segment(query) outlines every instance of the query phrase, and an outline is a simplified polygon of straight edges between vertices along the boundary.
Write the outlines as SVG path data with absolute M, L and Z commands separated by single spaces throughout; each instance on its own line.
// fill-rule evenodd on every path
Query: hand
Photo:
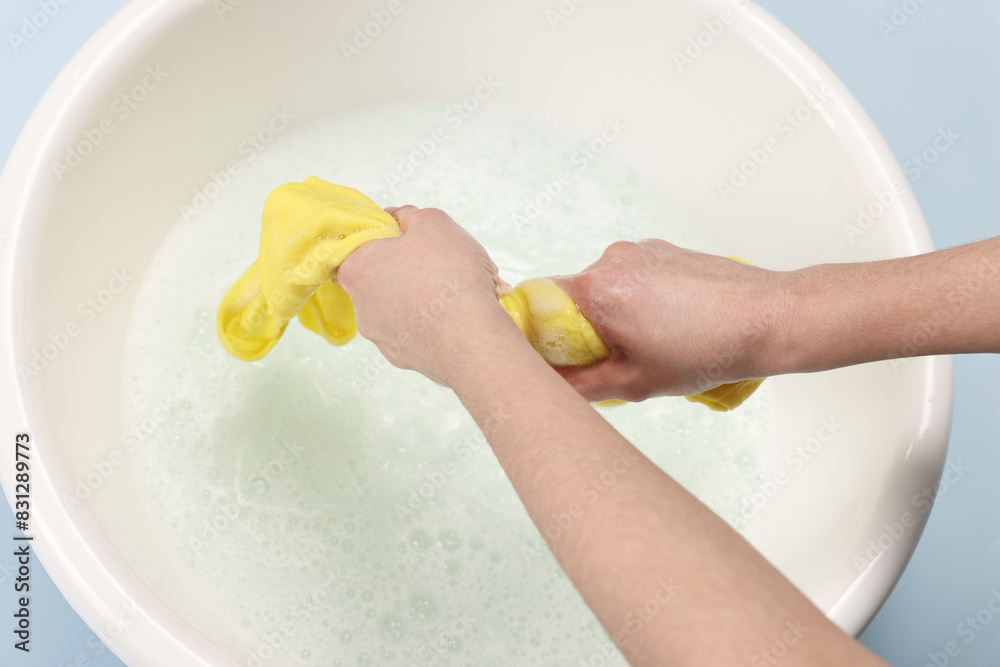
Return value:
M 597 262 L 578 274 L 555 279 L 570 295 L 613 352 L 609 358 L 586 368 L 562 368 L 558 371 L 588 400 L 623 399 L 637 402 L 653 396 L 696 394 L 727 383 L 766 375 L 762 361 L 775 332 L 792 306 L 791 292 L 784 288 L 782 274 L 750 266 L 729 259 L 687 250 L 661 240 L 650 239 L 639 243 L 621 242 L 611 245 Z
M 403 236 L 366 243 L 350 255 L 338 269 L 337 278 L 354 303 L 359 333 L 375 343 L 394 366 L 418 371 L 436 382 L 450 386 L 449 377 L 462 349 L 477 345 L 490 345 L 490 336 L 507 327 L 520 335 L 510 318 L 498 303 L 498 290 L 503 283 L 498 279 L 497 268 L 482 246 L 443 211 L 404 206 L 386 209 L 399 223 Z

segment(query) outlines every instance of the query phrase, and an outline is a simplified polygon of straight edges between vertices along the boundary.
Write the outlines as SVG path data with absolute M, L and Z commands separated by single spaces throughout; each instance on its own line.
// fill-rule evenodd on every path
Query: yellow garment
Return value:
M 265 356 L 280 339 L 290 319 L 297 315 L 302 324 L 337 346 L 352 340 L 357 330 L 353 306 L 346 292 L 330 279 L 347 256 L 367 241 L 400 235 L 396 221 L 367 197 L 354 190 L 311 177 L 304 182 L 279 186 L 269 195 L 264 208 L 259 258 L 230 289 L 218 307 L 217 332 L 223 347 L 236 358 L 251 362 Z M 552 365 L 584 366 L 608 357 L 611 351 L 565 291 L 547 279 L 525 280 L 499 300 L 532 345 Z M 762 380 L 747 380 L 687 398 L 721 411 L 734 409 L 753 393 Z
M 575 303 L 568 294 L 552 281 L 545 279 L 531 279 L 519 284 L 500 299 L 500 303 L 509 314 L 530 343 L 552 366 L 586 366 L 609 356 L 611 351 L 597 333 L 589 321 L 583 317 Z
M 265 201 L 259 257 L 222 299 L 217 315 L 217 328 L 220 341 L 230 354 L 244 361 L 254 361 L 264 357 L 280 339 L 290 319 L 298 314 L 300 322 L 335 345 L 344 345 L 357 334 L 353 306 L 347 294 L 331 277 L 346 257 L 363 244 L 371 240 L 399 236 L 399 227 L 394 219 L 361 193 L 311 177 L 302 183 L 291 183 L 276 188 Z

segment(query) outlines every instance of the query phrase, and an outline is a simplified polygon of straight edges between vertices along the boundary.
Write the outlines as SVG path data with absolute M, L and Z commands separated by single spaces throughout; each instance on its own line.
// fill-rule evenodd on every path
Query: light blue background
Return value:
M 993 0 L 841 0 L 825 3 L 796 0 L 763 0 L 759 3 L 783 21 L 827 62 L 868 111 L 901 163 L 928 146 L 939 128 L 951 127 L 962 137 L 932 168 L 912 183 L 938 248 L 1000 235 L 1000 4 Z M 958 625 L 982 609 L 1000 583 L 1000 396 L 995 379 L 1000 377 L 1000 356 L 979 355 L 957 359 L 956 409 L 949 459 L 973 468 L 935 506 L 925 533 L 896 590 L 861 639 L 895 666 L 933 664 L 927 654 L 943 651 L 949 641 L 956 642 L 961 652 L 947 663 L 966 667 L 1000 666 L 1000 616 L 971 636 L 957 633 Z M 4 162 L 31 111 L 53 79 L 82 44 L 126 2 L 122 0 L 70 1 L 35 37 L 15 51 L 7 36 L 38 8 L 38 0 L 5 0 L 0 11 L 0 151 Z M 9 620 L 0 622 L 0 664 L 51 667 L 121 665 L 76 615 L 39 567 L 32 571 L 33 650 L 29 657 L 11 648 Z M 8 620 L 13 610 L 12 559 L 5 547 L 0 558 L 0 614 Z M 878 21 L 890 21 L 894 5 L 920 8 L 898 31 L 884 36 Z M 0 525 L 14 525 L 9 508 L 3 503 Z

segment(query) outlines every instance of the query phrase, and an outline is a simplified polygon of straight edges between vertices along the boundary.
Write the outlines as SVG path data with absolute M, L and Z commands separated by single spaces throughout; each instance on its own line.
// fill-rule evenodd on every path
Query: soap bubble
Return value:
M 449 551 L 454 551 L 461 547 L 462 543 L 461 538 L 455 530 L 442 530 L 439 534 L 439 544 L 445 549 Z
M 425 593 L 418 593 L 411 596 L 409 603 L 410 608 L 414 616 L 421 620 L 428 620 L 434 618 L 437 612 L 437 604 L 431 596 Z
M 434 157 L 395 188 L 385 182 L 400 156 L 413 151 L 413 141 L 440 124 L 446 106 L 419 104 L 358 111 L 282 137 L 240 174 L 191 225 L 180 221 L 166 236 L 139 289 L 126 344 L 125 392 L 130 398 L 128 424 L 140 425 L 164 396 L 172 414 L 134 451 L 137 475 L 168 540 L 207 598 L 224 614 L 251 621 L 249 636 L 261 636 L 278 621 L 260 616 L 260 609 L 295 610 L 309 597 L 310 614 L 294 617 L 295 632 L 284 639 L 287 656 L 317 655 L 316 665 L 351 665 L 364 660 L 401 665 L 449 631 L 448 651 L 462 650 L 478 665 L 498 662 L 483 656 L 513 656 L 505 664 L 573 664 L 592 656 L 605 638 L 600 628 L 580 621 L 593 618 L 546 549 L 543 558 L 524 558 L 520 547 L 538 536 L 502 469 L 455 395 L 416 374 L 388 367 L 372 343 L 360 339 L 337 349 L 293 321 L 269 357 L 249 365 L 229 357 L 214 338 L 214 317 L 221 289 L 241 274 L 258 250 L 262 201 L 274 185 L 313 173 L 350 184 L 385 205 L 415 201 L 443 207 L 481 240 L 508 280 L 576 272 L 614 240 L 659 237 L 699 250 L 712 251 L 685 213 L 663 196 L 662 189 L 608 153 L 577 173 L 571 161 L 584 139 L 543 121 L 484 105 L 473 123 L 439 142 Z M 718 419 L 682 400 L 662 399 L 607 412 L 607 419 L 656 463 L 722 515 L 757 485 L 760 443 L 767 443 L 771 426 L 766 404 L 760 400 Z M 205 491 L 246 500 L 225 536 L 191 555 L 192 539 L 204 540 L 197 527 L 215 517 Z M 522 226 L 513 221 L 565 169 L 573 176 L 564 193 Z M 399 518 L 394 505 L 420 488 L 424 491 L 406 519 Z M 383 624 L 393 617 L 406 636 L 392 642 Z M 460 633 L 447 629 L 452 618 L 469 622 Z M 607 665 L 625 665 L 620 656 L 611 656 Z
M 388 641 L 399 642 L 405 638 L 407 631 L 405 623 L 402 618 L 394 614 L 390 614 L 383 617 L 379 625 L 381 636 Z
M 434 539 L 428 531 L 422 529 L 418 529 L 411 532 L 407 538 L 407 542 L 411 548 L 417 551 L 424 551 L 430 548 L 434 543 Z

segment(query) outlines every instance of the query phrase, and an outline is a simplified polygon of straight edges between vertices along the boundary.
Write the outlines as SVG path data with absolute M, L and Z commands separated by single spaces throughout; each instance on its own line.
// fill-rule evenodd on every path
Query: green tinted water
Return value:
M 696 249 L 711 250 L 685 212 L 628 166 L 558 127 L 493 107 L 483 109 L 457 128 L 445 122 L 445 105 L 394 106 L 338 117 L 282 138 L 240 172 L 204 211 L 178 221 L 144 278 L 129 335 L 126 383 L 133 400 L 129 420 L 140 423 L 166 395 L 174 415 L 135 452 L 135 464 L 152 509 L 174 549 L 207 595 L 250 637 L 258 650 L 239 659 L 252 666 L 283 658 L 302 665 L 541 665 L 626 664 L 611 648 L 604 632 L 552 558 L 484 440 L 453 394 L 414 373 L 387 367 L 373 345 L 361 339 L 337 349 L 293 322 L 275 350 L 261 362 L 242 363 L 226 355 L 215 337 L 214 313 L 222 295 L 257 255 L 262 204 L 274 186 L 313 175 L 361 190 L 383 205 L 413 204 L 443 208 L 471 231 L 490 251 L 506 280 L 575 272 L 593 261 L 615 240 L 659 237 Z M 770 432 L 770 396 L 766 385 L 734 414 L 720 415 L 680 399 L 661 399 L 604 412 L 610 421 L 645 453 L 723 516 L 734 516 L 738 501 L 754 490 Z

